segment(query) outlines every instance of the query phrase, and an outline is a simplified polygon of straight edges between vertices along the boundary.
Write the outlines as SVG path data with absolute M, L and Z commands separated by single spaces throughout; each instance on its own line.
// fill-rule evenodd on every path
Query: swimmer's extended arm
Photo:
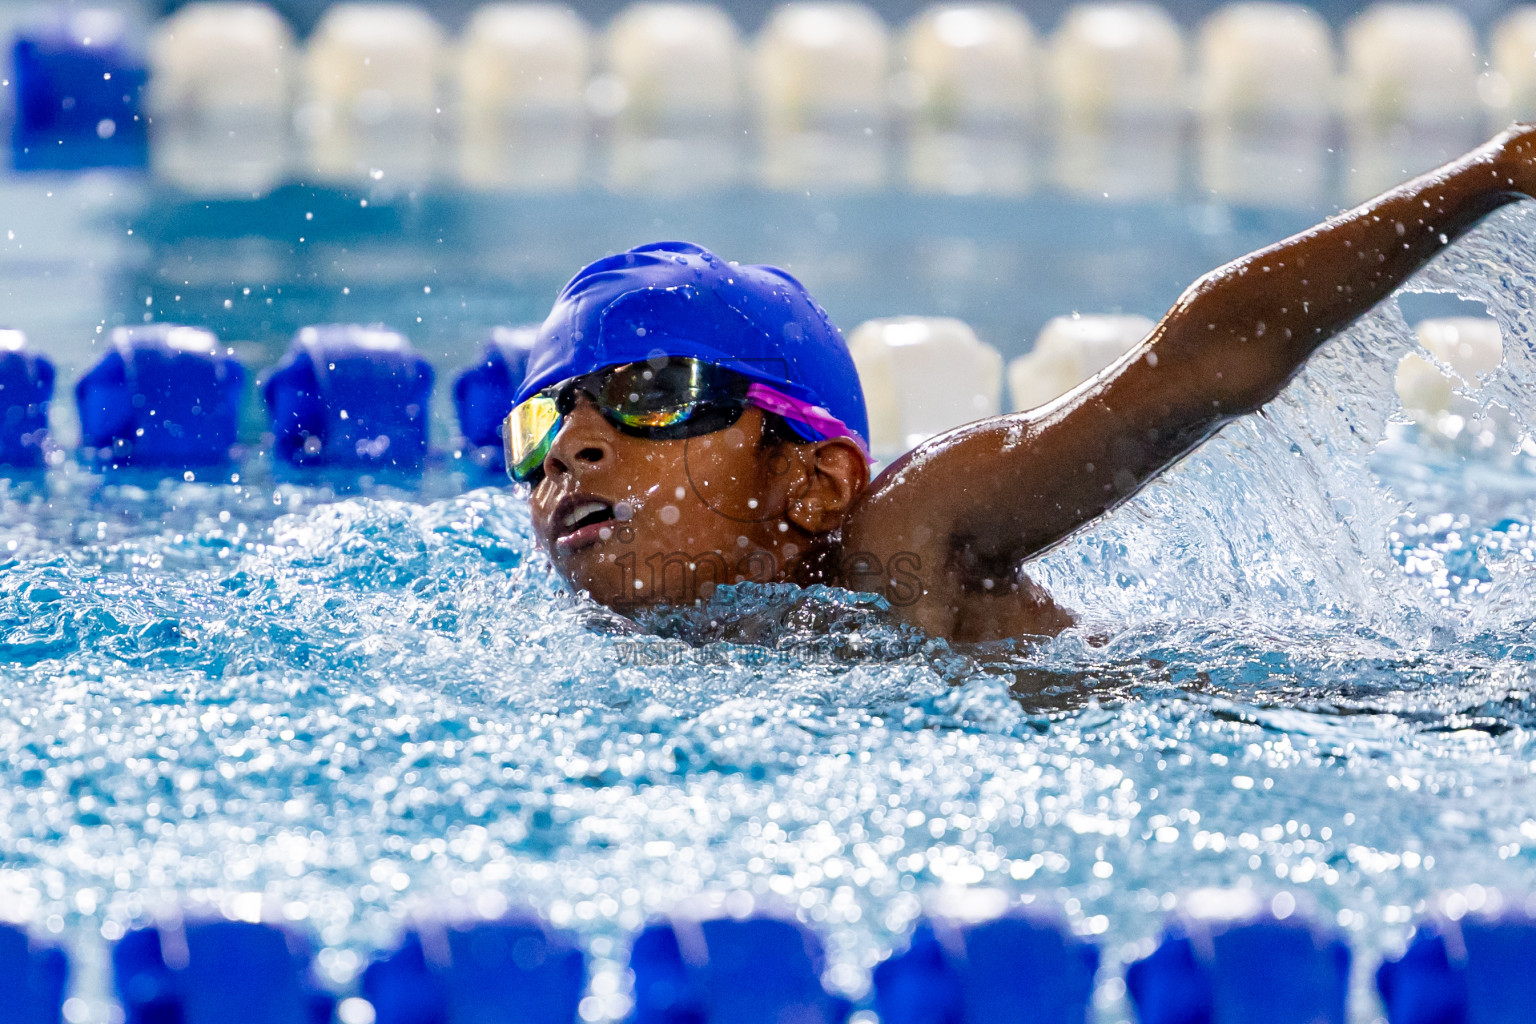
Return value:
M 1096 377 L 1045 408 L 983 420 L 933 438 L 899 460 L 877 478 L 844 527 L 844 552 L 867 553 L 882 566 L 901 556 L 922 584 L 922 595 L 896 605 L 909 620 L 938 635 L 977 639 L 1059 630 L 1065 620 L 1049 599 L 1022 582 L 1017 566 L 1120 503 L 1235 417 L 1257 410 L 1276 396 L 1317 347 L 1353 322 L 1493 209 L 1536 192 L 1536 127 L 1521 125 L 1453 162 L 1309 230 L 1219 268 L 1194 283 L 1134 351 Z M 885 587 L 900 594 L 901 579 Z

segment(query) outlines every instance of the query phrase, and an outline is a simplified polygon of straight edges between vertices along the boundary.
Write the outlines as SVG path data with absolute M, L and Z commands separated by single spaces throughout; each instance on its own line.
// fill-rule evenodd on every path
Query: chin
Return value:
M 610 606 L 624 603 L 625 596 L 621 584 L 628 581 L 632 588 L 632 573 L 628 573 L 605 557 L 600 545 L 593 549 L 589 549 L 563 556 L 558 556 L 551 552 L 551 557 L 558 572 L 574 589 L 585 592 L 601 603 Z M 633 603 L 633 595 L 628 598 Z
M 628 579 L 620 579 L 620 572 L 609 565 L 604 565 L 605 570 L 594 574 L 578 573 L 563 574 L 572 587 L 585 593 L 595 601 L 607 607 L 622 611 L 641 606 L 646 603 L 643 593 L 634 590 L 631 583 L 627 592 L 622 585 Z
M 690 605 L 712 593 L 716 586 L 731 582 L 736 570 L 718 553 L 700 556 L 687 556 L 672 550 L 637 550 L 628 544 L 616 551 L 604 551 L 605 544 L 595 546 L 555 560 L 557 569 L 574 588 L 584 591 L 597 602 L 621 612 L 645 607 Z

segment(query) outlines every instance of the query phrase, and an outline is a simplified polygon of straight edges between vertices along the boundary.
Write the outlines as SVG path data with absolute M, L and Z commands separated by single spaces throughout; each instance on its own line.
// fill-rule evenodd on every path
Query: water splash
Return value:
M 1277 637 L 1336 636 L 1400 651 L 1435 650 L 1523 627 L 1536 606 L 1515 596 L 1526 565 L 1523 502 L 1529 493 L 1530 463 L 1496 451 L 1462 452 L 1430 482 L 1472 472 L 1447 494 L 1432 487 L 1382 486 L 1378 451 L 1390 422 L 1403 423 L 1391 382 L 1397 361 L 1417 343 L 1392 298 L 1323 348 L 1280 398 L 1260 414 L 1238 421 L 1123 507 L 1036 564 L 1035 575 L 1064 601 L 1084 610 L 1093 629 L 1128 630 L 1254 630 Z M 1519 431 L 1529 432 L 1536 372 L 1531 299 L 1536 270 L 1528 242 L 1536 219 L 1527 203 L 1496 215 L 1413 280 L 1412 290 L 1450 292 L 1485 303 L 1505 334 L 1506 362 L 1467 394 L 1481 404 L 1496 403 L 1511 411 Z M 1501 496 L 1522 512 L 1501 527 L 1488 520 L 1480 541 L 1449 540 L 1458 557 L 1478 563 L 1447 570 L 1439 546 L 1425 543 L 1423 526 L 1448 503 L 1463 509 L 1488 485 L 1495 469 L 1526 479 L 1524 486 Z M 1468 572 L 1487 588 L 1461 586 Z
M 89 950 L 161 904 L 191 900 L 303 919 L 328 947 L 321 966 L 343 982 L 414 907 L 447 903 L 484 912 L 527 901 L 586 937 L 601 979 L 587 1008 L 594 1021 L 622 1016 L 624 931 L 700 889 L 742 889 L 781 902 L 830 933 L 831 983 L 856 995 L 934 886 L 983 884 L 1043 894 L 1105 943 L 1108 963 L 1146 951 L 1161 909 L 1195 885 L 1289 886 L 1351 932 L 1362 960 L 1402 939 L 1414 910 L 1436 889 L 1473 882 L 1528 889 L 1536 877 L 1536 788 L 1531 775 L 1531 498 L 1529 455 L 1377 449 L 1393 410 L 1390 375 L 1411 334 L 1390 302 L 1333 343 L 1271 410 L 1234 426 L 1126 506 L 1041 561 L 1037 574 L 1089 622 L 1046 645 L 957 648 L 891 624 L 875 600 L 826 589 L 726 587 L 709 606 L 627 622 L 568 592 L 535 549 L 524 501 L 494 489 L 437 499 L 382 491 L 354 496 L 253 478 L 238 485 L 107 483 L 76 472 L 0 488 L 0 903 Z M 1530 337 L 1536 219 L 1523 207 L 1498 216 L 1414 283 L 1480 298 L 1501 320 L 1510 357 L 1480 390 L 1526 423 L 1536 371 Z M 1106 1020 L 1122 1006 L 1106 982 Z

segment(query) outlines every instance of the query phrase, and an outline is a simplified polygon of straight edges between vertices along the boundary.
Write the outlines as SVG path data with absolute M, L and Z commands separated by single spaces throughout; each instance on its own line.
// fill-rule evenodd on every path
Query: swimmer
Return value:
M 826 584 L 884 595 L 896 616 L 933 635 L 964 641 L 1056 635 L 1075 620 L 1027 575 L 1027 562 L 1125 500 L 1228 423 L 1273 401 L 1316 349 L 1374 306 L 1446 246 L 1504 204 L 1536 195 L 1536 126 L 1517 125 L 1467 155 L 1309 230 L 1212 271 L 1189 287 L 1140 345 L 1098 375 L 1045 407 L 980 420 L 926 440 L 870 481 L 867 418 L 857 375 L 842 336 L 796 280 L 776 268 L 730 264 L 696 245 L 662 242 L 597 261 L 568 282 L 540 331 L 504 430 L 509 474 L 530 486 L 534 530 L 559 571 L 576 587 L 617 610 L 698 601 L 720 584 L 745 581 Z

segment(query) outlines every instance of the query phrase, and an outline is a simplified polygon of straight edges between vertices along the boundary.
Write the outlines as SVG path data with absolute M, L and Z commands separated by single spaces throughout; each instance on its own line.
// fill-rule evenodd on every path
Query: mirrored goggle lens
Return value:
M 598 400 L 605 412 L 620 425 L 634 429 L 649 430 L 671 428 L 687 422 L 702 406 L 744 398 L 744 389 L 729 372 L 692 359 L 674 359 L 658 365 L 648 361 L 617 367 L 604 380 Z
M 554 397 L 540 392 L 514 408 L 505 421 L 504 430 L 505 461 L 511 476 L 522 483 L 535 473 L 546 457 L 559 428 L 561 417 Z

